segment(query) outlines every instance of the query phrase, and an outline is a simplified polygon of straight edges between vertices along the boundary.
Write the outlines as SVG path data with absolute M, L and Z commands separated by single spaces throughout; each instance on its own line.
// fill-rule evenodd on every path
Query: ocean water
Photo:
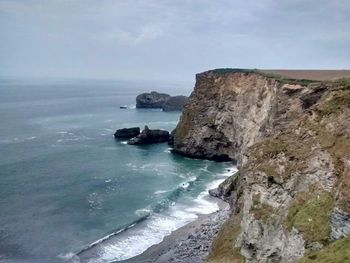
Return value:
M 199 160 L 194 160 L 171 154 L 166 143 L 146 146 L 129 146 L 123 141 L 114 140 L 113 133 L 118 128 L 135 126 L 165 129 L 171 131 L 176 125 L 181 113 L 135 109 L 135 96 L 142 92 L 154 90 L 167 91 L 173 95 L 180 94 L 189 95 L 191 88 L 172 85 L 153 85 L 141 83 L 106 81 L 50 80 L 23 80 L 7 79 L 0 82 L 0 262 L 64 262 L 73 257 L 83 262 L 106 262 L 125 259 L 141 253 L 150 246 L 159 242 L 172 231 L 197 218 L 199 214 L 209 213 L 218 209 L 217 200 L 208 196 L 207 190 L 217 185 L 234 170 L 231 164 Z M 129 110 L 118 109 L 123 105 L 129 105 Z

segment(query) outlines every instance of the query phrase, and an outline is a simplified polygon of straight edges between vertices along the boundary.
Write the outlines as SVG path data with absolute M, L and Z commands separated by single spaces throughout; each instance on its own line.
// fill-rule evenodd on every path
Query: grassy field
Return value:
M 279 75 L 286 78 L 297 79 L 303 79 L 314 80 L 319 81 L 334 80 L 342 78 L 350 78 L 350 70 L 276 70 L 270 69 L 272 70 L 258 70 L 260 71 L 269 74 Z

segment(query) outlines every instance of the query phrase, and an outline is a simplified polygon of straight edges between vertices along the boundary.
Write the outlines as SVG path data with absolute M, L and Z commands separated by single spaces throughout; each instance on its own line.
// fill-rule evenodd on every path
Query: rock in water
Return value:
M 140 128 L 138 127 L 133 127 L 131 128 L 127 128 L 119 129 L 115 132 L 114 137 L 117 138 L 131 138 L 135 137 L 140 134 Z
M 174 142 L 174 137 L 176 130 L 175 128 L 169 135 L 168 145 L 171 146 L 173 146 Z
M 181 111 L 186 102 L 188 98 L 189 97 L 183 96 L 172 96 L 174 97 L 170 97 L 165 103 L 162 108 L 164 112 L 165 111 Z
M 169 132 L 164 130 L 156 129 L 151 130 L 147 127 L 149 126 L 145 126 L 144 130 L 137 136 L 136 137 L 129 140 L 128 144 L 133 145 L 143 145 L 148 144 L 159 143 L 168 142 L 169 138 Z
M 150 93 L 145 93 L 141 94 L 136 97 L 136 107 L 139 108 L 162 108 L 162 107 L 167 101 L 170 97 L 170 95 L 162 93 L 158 93 L 158 92 L 153 91 Z

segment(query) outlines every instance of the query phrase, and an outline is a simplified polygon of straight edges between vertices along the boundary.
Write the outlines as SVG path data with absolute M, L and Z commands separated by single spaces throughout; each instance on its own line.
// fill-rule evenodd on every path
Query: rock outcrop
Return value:
M 184 106 L 187 101 L 188 97 L 179 95 L 180 96 L 173 96 L 168 99 L 162 107 L 162 110 L 165 111 L 180 111 L 182 110 Z
M 139 108 L 162 108 L 163 106 L 167 101 L 170 97 L 170 95 L 168 94 L 160 93 L 153 91 L 150 93 L 145 93 L 141 94 L 136 97 L 136 107 Z
M 180 154 L 191 157 L 226 161 L 231 159 L 239 161 L 246 149 L 261 139 L 282 128 L 292 119 L 304 112 L 303 104 L 300 97 L 306 94 L 315 92 L 310 88 L 305 88 L 297 83 L 287 83 L 283 84 L 275 78 L 264 75 L 256 71 L 244 70 L 223 71 L 215 70 L 197 74 L 195 87 L 184 109 L 174 137 L 174 151 Z
M 215 70 L 198 74 L 195 88 L 186 105 L 174 136 L 174 151 L 185 156 L 218 160 L 234 160 L 238 162 L 239 173 L 228 179 L 210 194 L 231 201 L 232 214 L 217 236 L 208 259 L 209 262 L 297 262 L 322 262 L 333 257 L 334 262 L 345 262 L 349 257 L 350 246 L 349 235 L 350 200 L 350 84 L 348 80 L 342 80 L 330 82 L 317 82 L 302 80 L 287 80 L 275 77 L 256 70 Z
M 133 138 L 128 141 L 128 144 L 133 145 L 143 145 L 148 144 L 159 143 L 168 142 L 169 140 L 169 132 L 164 130 L 156 129 L 149 129 L 148 126 L 145 126 L 143 131 L 137 136 Z
M 115 134 L 114 132 L 114 137 L 118 139 L 129 139 L 135 137 L 140 134 L 140 128 L 138 127 L 134 127 L 130 128 L 124 128 L 116 130 Z
M 239 174 L 239 172 L 236 172 L 235 174 L 229 177 L 216 188 L 215 189 L 211 189 L 210 188 L 209 193 L 211 196 L 219 198 L 225 201 L 229 201 L 229 199 L 231 195 L 231 193 L 234 189 L 238 180 Z

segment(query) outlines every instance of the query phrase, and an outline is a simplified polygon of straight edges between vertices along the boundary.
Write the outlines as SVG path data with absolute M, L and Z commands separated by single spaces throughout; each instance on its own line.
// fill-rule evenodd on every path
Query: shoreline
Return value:
M 206 190 L 202 191 L 198 196 L 200 206 L 203 200 L 205 207 L 199 211 L 192 211 L 196 216 L 186 223 L 178 228 L 173 228 L 167 229 L 167 233 L 157 240 L 158 243 L 152 241 L 148 243 L 147 235 L 139 235 L 139 238 L 144 248 L 138 253 L 133 253 L 132 257 L 121 259 L 117 259 L 116 257 L 104 258 L 106 262 L 172 262 L 202 262 L 209 253 L 213 241 L 221 226 L 229 216 L 230 212 L 230 205 L 222 199 L 210 194 L 209 190 L 215 189 L 230 176 L 238 169 L 234 166 L 225 170 L 220 179 L 216 179 L 206 185 Z M 102 242 L 97 241 L 85 249 L 77 253 L 66 262 L 88 262 L 101 259 L 105 252 L 104 248 L 110 246 L 115 247 L 113 239 L 118 238 L 122 235 L 127 236 L 127 231 L 124 231 L 117 235 L 110 237 L 101 238 Z M 121 245 L 126 249 L 123 253 L 130 253 L 130 246 Z M 138 242 L 134 242 L 130 243 L 131 247 L 139 246 Z M 215 209 L 203 209 L 207 206 L 206 202 L 211 203 L 210 207 Z M 117 245 L 116 250 L 121 249 Z M 153 227 L 158 228 L 155 224 Z
M 228 218 L 230 213 L 230 208 L 228 203 L 218 198 L 218 202 L 219 210 L 209 214 L 202 214 L 194 221 L 189 223 L 165 236 L 161 242 L 150 247 L 145 251 L 139 255 L 122 261 L 112 261 L 115 263 L 136 263 L 143 262 L 148 263 L 153 262 L 157 263 L 174 262 L 188 263 L 199 262 L 203 262 L 209 254 L 211 247 L 211 245 L 221 226 Z

